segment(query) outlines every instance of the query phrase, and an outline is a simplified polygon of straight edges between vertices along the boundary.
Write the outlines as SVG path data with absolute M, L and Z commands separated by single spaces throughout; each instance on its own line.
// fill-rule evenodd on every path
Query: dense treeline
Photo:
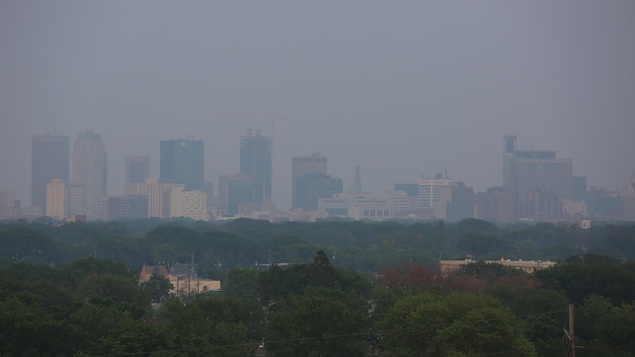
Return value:
M 635 356 L 635 265 L 630 259 L 630 242 L 635 238 L 633 226 L 602 226 L 583 231 L 574 227 L 549 225 L 498 227 L 482 221 L 468 220 L 455 224 L 437 222 L 412 224 L 348 222 L 290 223 L 278 224 L 242 219 L 222 225 L 193 222 L 140 221 L 58 225 L 47 222 L 10 222 L 0 227 L 0 356 L 94 356 L 98 355 L 193 356 L 251 356 L 264 339 L 269 356 L 403 356 L 426 355 L 453 356 L 562 356 L 563 329 L 568 325 L 568 304 L 575 304 L 577 345 L 585 347 L 576 353 L 581 356 Z M 165 299 L 159 308 L 152 308 L 151 302 L 162 300 L 169 288 L 164 279 L 155 275 L 147 284 L 137 282 L 140 265 L 188 259 L 194 250 L 200 274 L 223 279 L 222 292 L 181 299 Z M 562 261 L 555 267 L 530 275 L 508 267 L 478 262 L 466 265 L 458 272 L 444 277 L 433 264 L 439 253 L 444 257 L 554 259 Z M 297 262 L 288 266 L 275 264 L 264 271 L 254 269 L 254 262 Z
M 185 262 L 191 260 L 193 251 L 200 275 L 221 278 L 232 268 L 251 267 L 258 263 L 310 263 L 315 251 L 324 250 L 335 264 L 360 270 L 375 272 L 383 266 L 409 262 L 433 265 L 439 259 L 460 259 L 470 257 L 476 259 L 535 259 L 559 261 L 573 255 L 593 253 L 609 256 L 621 260 L 635 260 L 635 225 L 604 225 L 585 230 L 573 226 L 544 223 L 533 225 L 520 224 L 500 227 L 485 221 L 469 219 L 456 223 L 449 223 L 441 221 L 407 224 L 393 222 L 373 223 L 358 221 L 328 221 L 312 223 L 289 222 L 272 224 L 266 221 L 242 219 L 220 224 L 182 220 L 171 222 L 149 219 L 145 220 L 67 224 L 61 225 L 45 220 L 33 222 L 19 221 L 0 224 L 0 259 L 47 264 L 63 264 L 90 256 L 120 262 L 130 269 L 139 270 L 144 263 L 151 265 L 167 262 Z
M 467 265 L 455 274 L 442 277 L 434 267 L 407 264 L 383 268 L 379 276 L 332 265 L 323 251 L 317 251 L 311 264 L 295 264 L 284 269 L 276 264 L 264 272 L 247 267 L 229 270 L 225 290 L 216 294 L 191 297 L 187 300 L 166 299 L 158 309 L 149 307 L 156 286 L 137 282 L 136 275 L 121 264 L 93 258 L 80 259 L 70 264 L 55 266 L 25 263 L 6 263 L 0 267 L 0 356 L 118 356 L 129 355 L 160 356 L 251 356 L 263 340 L 270 356 L 411 356 L 418 355 L 453 356 L 561 356 L 564 350 L 562 339 L 568 320 L 568 304 L 573 301 L 576 309 L 576 344 L 585 348 L 577 353 L 582 356 L 635 356 L 635 314 L 631 284 L 635 277 L 632 264 L 618 262 L 606 256 L 588 255 L 568 260 L 532 276 L 510 268 L 479 262 Z

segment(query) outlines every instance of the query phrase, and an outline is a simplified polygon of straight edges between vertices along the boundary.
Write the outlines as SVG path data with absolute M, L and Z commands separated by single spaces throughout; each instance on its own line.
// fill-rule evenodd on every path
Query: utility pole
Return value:
M 581 346 L 575 346 L 574 322 L 574 311 L 573 304 L 569 304 L 569 330 L 564 329 L 565 336 L 564 337 L 565 344 L 567 345 L 567 350 L 565 356 L 568 357 L 575 357 L 575 348 Z

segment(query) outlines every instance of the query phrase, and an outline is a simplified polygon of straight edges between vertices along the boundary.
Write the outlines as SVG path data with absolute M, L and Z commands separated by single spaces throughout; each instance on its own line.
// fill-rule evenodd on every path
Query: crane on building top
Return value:
M 250 120 L 266 120 L 270 121 L 271 128 L 270 129 L 270 133 L 272 145 L 273 145 L 274 131 L 274 122 L 279 121 L 291 121 L 291 118 L 287 117 L 279 117 L 272 115 L 268 116 L 223 116 L 221 117 L 227 119 Z

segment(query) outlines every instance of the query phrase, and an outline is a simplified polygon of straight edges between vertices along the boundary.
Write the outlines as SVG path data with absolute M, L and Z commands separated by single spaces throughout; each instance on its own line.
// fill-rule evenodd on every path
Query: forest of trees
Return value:
M 573 226 L 519 225 L 500 227 L 474 219 L 451 224 L 442 221 L 411 224 L 354 222 L 272 223 L 240 219 L 220 225 L 187 221 L 168 222 L 147 220 L 60 225 L 48 221 L 0 223 L 0 356 L 251 356 L 264 340 L 268 356 L 563 356 L 563 330 L 568 324 L 568 304 L 575 305 L 577 356 L 635 356 L 635 261 L 635 225 L 605 225 L 583 230 Z M 150 303 L 166 295 L 165 279 L 157 275 L 144 284 L 137 281 L 141 265 L 186 261 L 194 251 L 200 276 L 222 280 L 222 291 L 181 299 L 166 297 L 160 305 Z M 440 274 L 436 262 L 440 255 L 445 259 L 471 257 L 475 260 L 509 258 L 558 260 L 557 266 L 531 274 L 478 260 L 447 276 Z M 266 270 L 254 269 L 255 263 L 274 263 Z

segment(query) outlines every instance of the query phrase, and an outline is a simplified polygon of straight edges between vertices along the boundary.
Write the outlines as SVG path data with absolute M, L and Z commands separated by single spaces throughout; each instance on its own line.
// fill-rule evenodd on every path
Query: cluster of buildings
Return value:
M 503 142 L 503 184 L 478 193 L 461 181 L 450 178 L 447 173 L 421 178 L 415 182 L 394 184 L 393 190 L 383 193 L 367 193 L 362 190 L 360 170 L 357 166 L 351 190 L 344 192 L 342 179 L 328 175 L 327 157 L 315 153 L 291 158 L 291 186 L 292 208 L 287 211 L 276 210 L 272 203 L 272 138 L 249 128 L 240 138 L 240 164 L 238 173 L 219 176 L 216 195 L 213 183 L 204 179 L 204 144 L 202 140 L 184 139 L 160 141 L 160 173 L 158 178 L 150 177 L 150 157 L 127 156 L 125 166 L 126 177 L 123 195 L 109 196 L 107 192 L 107 154 L 99 134 L 90 131 L 78 133 L 71 150 L 69 137 L 61 135 L 36 135 L 32 137 L 32 200 L 30 206 L 23 206 L 10 189 L 0 187 L 0 219 L 10 218 L 48 216 L 57 219 L 111 220 L 125 218 L 168 218 L 183 217 L 198 220 L 218 220 L 245 217 L 272 220 L 290 220 L 311 221 L 335 217 L 377 221 L 400 219 L 439 219 L 453 221 L 469 218 L 476 218 L 502 223 L 522 221 L 541 222 L 576 221 L 592 219 L 616 219 L 635 220 L 635 181 L 631 180 L 621 191 L 609 191 L 595 187 L 587 188 L 586 176 L 573 176 L 572 159 L 558 158 L 555 151 L 518 150 L 516 136 L 505 136 Z

